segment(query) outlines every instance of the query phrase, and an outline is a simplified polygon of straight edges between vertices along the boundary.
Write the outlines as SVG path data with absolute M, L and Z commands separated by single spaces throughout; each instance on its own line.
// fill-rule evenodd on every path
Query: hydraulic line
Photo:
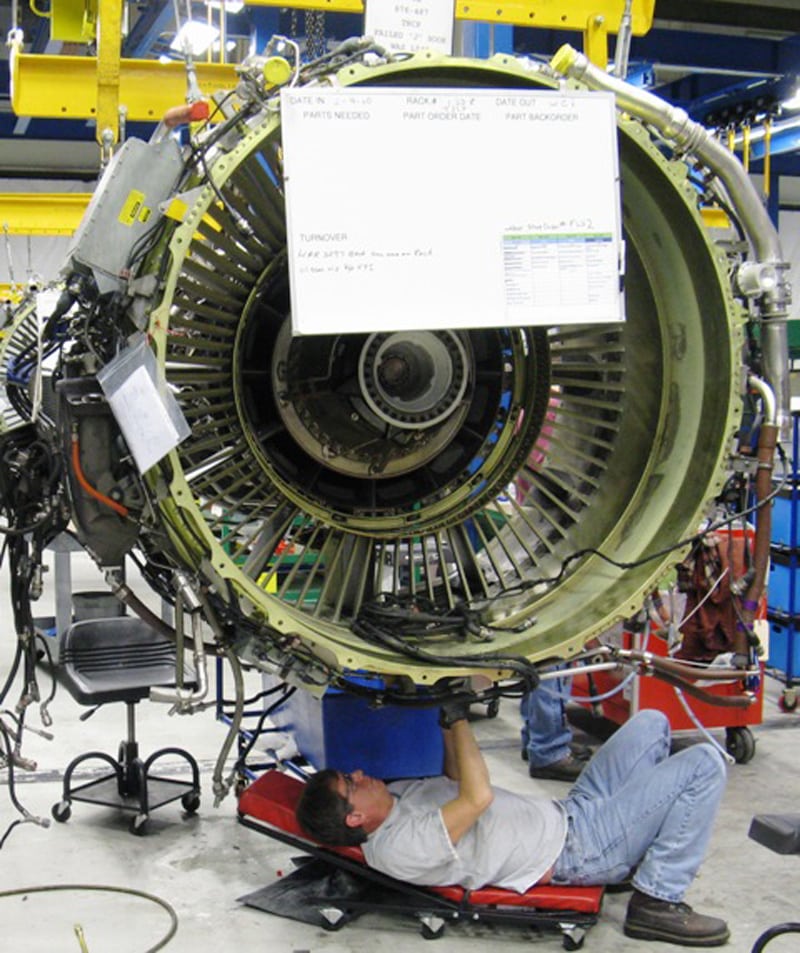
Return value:
M 72 442 L 72 460 L 73 470 L 80 486 L 85 492 L 105 505 L 122 517 L 126 517 L 130 514 L 127 508 L 99 491 L 89 483 L 82 469 L 80 458 L 80 449 L 77 437 L 73 437 Z
M 790 297 L 786 276 L 788 265 L 782 252 L 778 234 L 760 197 L 753 187 L 739 160 L 719 142 L 709 130 L 691 119 L 685 111 L 594 66 L 585 56 L 566 44 L 552 57 L 550 65 L 558 73 L 575 78 L 593 89 L 609 91 L 614 94 L 618 108 L 655 127 L 681 152 L 693 153 L 716 174 L 730 198 L 752 247 L 756 262 L 774 267 L 774 287 L 762 290 L 759 303 L 764 319 L 762 330 L 765 375 L 779 398 L 779 430 L 789 433 L 788 333 L 786 324 Z
M 777 415 L 774 394 L 764 381 L 751 374 L 748 383 L 760 394 L 764 408 L 764 419 L 760 425 L 757 452 L 757 468 L 755 480 L 755 497 L 758 505 L 754 543 L 753 564 L 754 576 L 742 602 L 742 620 L 735 625 L 734 650 L 739 657 L 744 656 L 745 665 L 749 656 L 748 633 L 751 629 L 765 587 L 769 564 L 771 529 L 771 505 L 765 505 L 772 490 L 773 463 L 778 436 Z

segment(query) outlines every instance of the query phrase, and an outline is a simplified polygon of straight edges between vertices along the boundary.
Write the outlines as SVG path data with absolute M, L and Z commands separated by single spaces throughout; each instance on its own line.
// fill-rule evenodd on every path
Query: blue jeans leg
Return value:
M 543 683 L 533 691 L 523 696 L 520 708 L 523 720 L 522 735 L 522 747 L 527 749 L 529 764 L 534 767 L 543 767 L 554 763 L 567 756 L 572 735 L 566 720 L 565 704 L 560 694 L 566 690 L 564 680 L 558 679 L 553 682 Z
M 697 744 L 671 757 L 662 756 L 664 734 L 659 720 L 667 721 L 659 712 L 642 712 L 624 726 L 607 744 L 618 742 L 607 759 L 600 759 L 602 748 L 563 802 L 569 818 L 568 838 L 553 874 L 556 882 L 583 884 L 620 882 L 635 868 L 634 886 L 648 895 L 673 902 L 681 901 L 703 860 L 724 788 L 726 773 L 724 761 L 710 744 Z M 626 779 L 622 773 L 627 762 L 630 769 Z

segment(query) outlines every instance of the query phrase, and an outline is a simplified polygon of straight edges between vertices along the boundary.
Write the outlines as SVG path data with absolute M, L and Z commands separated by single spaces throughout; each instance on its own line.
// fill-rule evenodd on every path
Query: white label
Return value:
M 377 43 L 389 50 L 415 52 L 422 50 L 431 50 L 452 53 L 453 42 L 454 0 L 405 0 L 401 2 L 386 0 L 367 0 L 365 7 L 365 35 L 372 37 Z

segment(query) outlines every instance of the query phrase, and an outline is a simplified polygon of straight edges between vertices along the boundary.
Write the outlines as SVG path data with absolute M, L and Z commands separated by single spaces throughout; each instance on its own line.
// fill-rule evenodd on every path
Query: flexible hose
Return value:
M 80 486 L 86 493 L 111 509 L 119 515 L 126 518 L 129 514 L 128 508 L 117 502 L 99 491 L 90 484 L 83 471 L 80 460 L 80 447 L 77 439 L 73 437 L 72 444 L 72 462 L 73 470 Z
M 770 928 L 760 935 L 753 947 L 751 953 L 760 953 L 771 940 L 780 935 L 791 933 L 800 933 L 800 922 L 788 922 L 779 924 Z
M 0 898 L 4 898 L 28 894 L 62 891 L 85 891 L 119 893 L 135 896 L 155 903 L 163 908 L 167 913 L 171 921 L 170 928 L 163 938 L 154 945 L 148 948 L 144 953 L 152 953 L 163 948 L 176 934 L 178 926 L 178 919 L 174 908 L 166 901 L 154 895 L 132 888 L 102 885 L 80 884 L 54 884 L 50 885 L 39 885 L 0 891 Z

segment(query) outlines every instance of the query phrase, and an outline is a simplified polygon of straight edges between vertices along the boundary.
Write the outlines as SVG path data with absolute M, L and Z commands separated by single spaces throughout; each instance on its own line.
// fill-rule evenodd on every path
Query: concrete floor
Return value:
M 147 835 L 137 838 L 128 832 L 129 815 L 105 808 L 74 802 L 71 820 L 44 828 L 28 822 L 13 829 L 0 852 L 1 949 L 29 953 L 142 953 L 158 947 L 171 926 L 168 911 L 150 901 L 123 892 L 62 890 L 37 892 L 40 886 L 88 885 L 138 890 L 166 901 L 178 916 L 178 931 L 166 947 L 173 953 L 206 953 L 249 949 L 293 953 L 359 953 L 383 948 L 402 953 L 421 946 L 418 924 L 411 920 L 369 913 L 335 932 L 243 907 L 237 900 L 291 870 L 293 850 L 239 825 L 232 793 L 215 809 L 209 779 L 226 731 L 210 711 L 190 717 L 169 717 L 165 707 L 146 702 L 138 706 L 138 733 L 143 755 L 162 745 L 181 745 L 193 753 L 202 767 L 202 803 L 198 814 L 184 819 L 175 803 L 152 814 Z M 728 786 L 707 859 L 687 899 L 697 908 L 727 917 L 732 930 L 730 953 L 749 953 L 756 938 L 771 924 L 800 919 L 800 857 L 774 854 L 746 836 L 752 814 L 800 812 L 800 713 L 784 714 L 777 705 L 782 683 L 768 678 L 763 723 L 755 727 L 756 755 L 748 764 L 731 766 Z M 49 820 L 52 805 L 60 799 L 62 770 L 76 754 L 98 748 L 114 753 L 125 729 L 123 706 L 106 705 L 85 723 L 78 719 L 84 711 L 61 689 L 51 707 L 54 741 L 30 735 L 22 752 L 39 763 L 36 772 L 17 772 L 17 796 L 30 813 Z M 564 783 L 531 781 L 519 756 L 517 704 L 506 701 L 495 719 L 476 716 L 474 727 L 496 783 L 523 793 L 538 788 L 556 797 L 566 792 Z M 520 928 L 454 924 L 436 941 L 436 953 L 484 951 L 488 944 L 510 950 L 532 942 L 542 951 L 562 949 L 558 937 L 534 935 Z M 618 894 L 606 896 L 601 921 L 588 933 L 584 949 L 611 952 L 678 949 L 630 940 L 621 933 L 628 895 Z M 0 777 L 0 836 L 18 815 L 8 797 L 6 771 Z M 73 558 L 73 589 L 97 589 L 93 566 Z M 10 609 L 2 607 L 6 628 L 4 658 L 0 659 L 0 679 L 5 679 L 13 652 Z M 787 935 L 770 943 L 767 953 L 788 953 L 800 949 L 800 935 Z M 46 593 L 35 614 L 52 615 L 52 595 Z M 159 773 L 180 773 L 180 761 L 170 759 Z M 5 704 L 11 709 L 20 694 L 17 681 Z M 248 687 L 260 688 L 259 675 L 249 675 Z M 28 723 L 39 728 L 38 712 L 31 711 Z M 75 929 L 78 924 L 83 932 L 83 947 Z M 695 740 L 682 734 L 679 744 Z M 583 721 L 576 735 L 583 740 Z

